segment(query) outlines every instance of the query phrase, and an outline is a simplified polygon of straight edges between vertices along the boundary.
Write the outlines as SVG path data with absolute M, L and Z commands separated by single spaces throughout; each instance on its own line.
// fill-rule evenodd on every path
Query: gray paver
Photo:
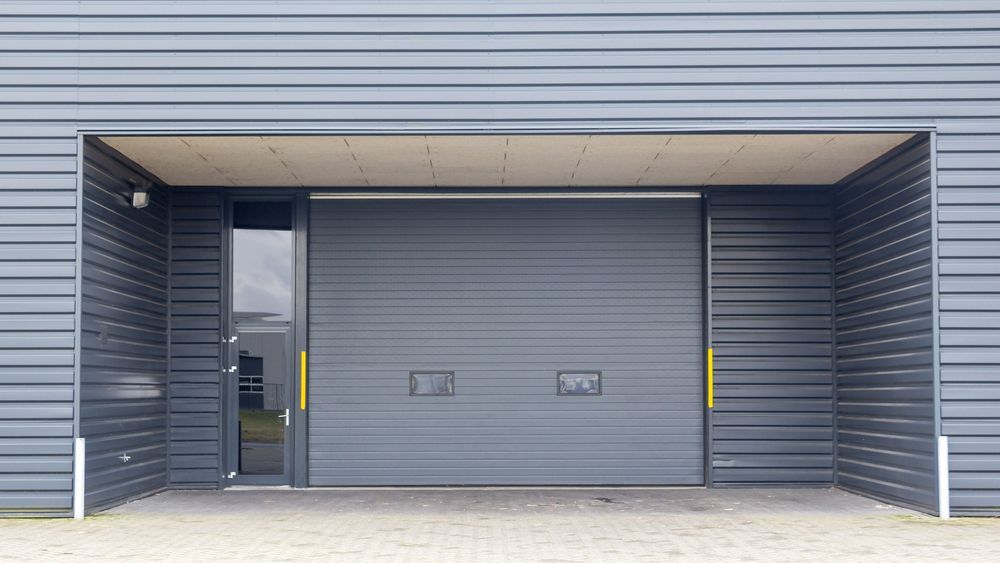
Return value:
M 708 560 L 753 561 L 840 561 L 869 560 L 1000 561 L 1000 519 L 965 519 L 941 520 L 832 489 L 621 489 L 387 489 L 173 491 L 140 500 L 78 522 L 67 520 L 0 520 L 0 558 L 17 560 L 102 561 L 312 560 L 365 562 L 404 561 L 465 562 L 473 561 L 590 562 Z

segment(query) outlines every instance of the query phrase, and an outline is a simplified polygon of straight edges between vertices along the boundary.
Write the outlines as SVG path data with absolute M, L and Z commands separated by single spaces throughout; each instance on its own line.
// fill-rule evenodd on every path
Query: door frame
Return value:
M 223 210 L 221 247 L 221 267 L 220 323 L 221 347 L 219 416 L 221 469 L 219 484 L 220 489 L 236 485 L 273 485 L 303 488 L 307 486 L 307 456 L 306 443 L 308 419 L 306 408 L 306 367 L 302 362 L 307 352 L 307 241 L 309 200 L 307 191 L 288 189 L 238 189 L 228 190 L 222 189 Z M 290 421 L 285 446 L 286 472 L 280 476 L 240 476 L 238 472 L 238 379 L 231 376 L 228 370 L 234 357 L 231 339 L 235 334 L 232 318 L 232 269 L 233 203 L 246 201 L 279 201 L 292 203 L 293 275 L 293 308 L 290 326 L 291 356 L 289 366 Z

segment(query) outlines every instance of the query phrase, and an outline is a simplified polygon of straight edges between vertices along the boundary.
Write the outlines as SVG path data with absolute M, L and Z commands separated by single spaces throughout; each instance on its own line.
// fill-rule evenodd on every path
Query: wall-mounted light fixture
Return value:
M 129 182 L 131 189 L 130 202 L 133 208 L 138 209 L 145 208 L 149 203 L 150 196 L 149 191 L 152 183 L 147 180 L 139 180 L 141 181 L 130 180 Z

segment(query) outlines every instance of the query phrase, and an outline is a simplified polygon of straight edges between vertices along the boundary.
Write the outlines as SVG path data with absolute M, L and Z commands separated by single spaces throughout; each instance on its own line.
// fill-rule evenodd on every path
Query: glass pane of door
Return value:
M 237 334 L 239 347 L 238 371 L 239 375 L 239 473 L 245 475 L 283 475 L 285 468 L 286 418 L 290 411 L 288 385 L 290 359 L 287 346 L 288 334 L 287 330 L 239 330 Z
M 293 317 L 294 245 L 291 202 L 285 201 L 238 201 L 233 203 L 232 255 L 232 312 L 233 333 L 237 338 L 231 356 L 238 370 L 238 392 L 236 461 L 238 474 L 250 476 L 281 476 L 287 474 L 288 460 L 287 449 L 291 393 L 290 387 L 292 363 L 291 330 Z
M 294 245 L 291 218 L 291 205 L 287 202 L 235 202 L 233 217 L 233 321 L 238 326 L 250 323 L 288 326 L 292 318 L 293 303 Z

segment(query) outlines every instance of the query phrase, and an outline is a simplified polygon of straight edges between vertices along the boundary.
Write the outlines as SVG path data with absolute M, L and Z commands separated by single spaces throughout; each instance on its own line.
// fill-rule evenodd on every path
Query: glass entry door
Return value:
M 253 201 L 232 202 L 230 249 L 230 298 L 228 352 L 230 367 L 228 423 L 229 476 L 233 484 L 289 484 L 291 460 L 292 390 L 294 298 L 294 233 L 291 201 Z
M 291 397 L 289 390 L 291 353 L 291 334 L 289 330 L 277 327 L 237 329 L 238 357 L 238 444 L 237 471 L 240 476 L 283 476 L 286 472 L 286 456 L 290 425 Z

